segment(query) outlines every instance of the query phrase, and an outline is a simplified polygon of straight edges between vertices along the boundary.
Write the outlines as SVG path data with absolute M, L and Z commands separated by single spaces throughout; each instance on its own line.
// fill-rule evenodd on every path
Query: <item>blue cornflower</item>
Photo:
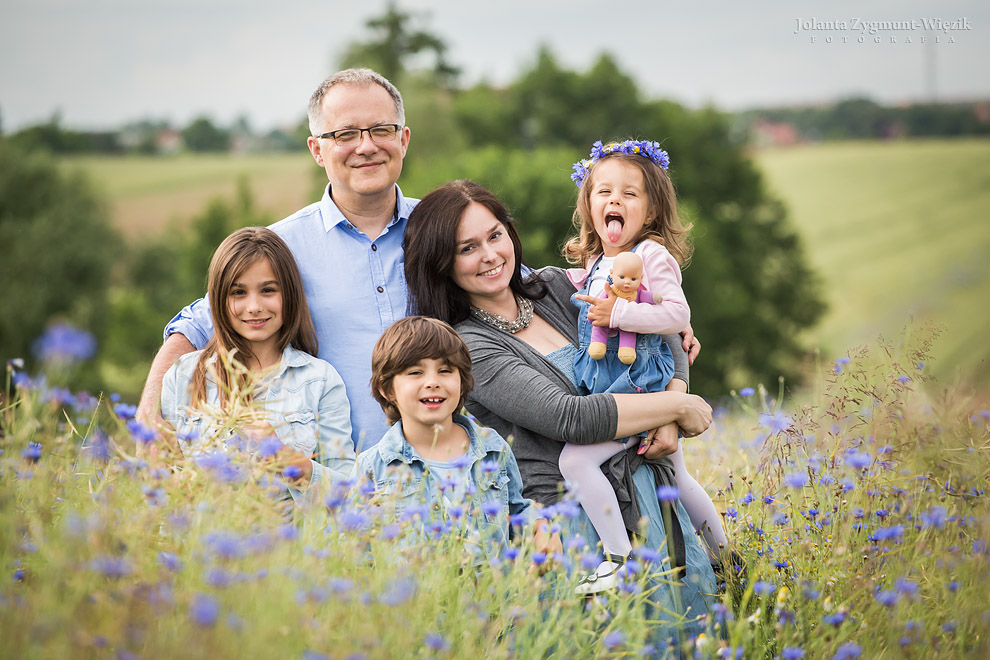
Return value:
M 96 352 L 96 342 L 92 334 L 66 324 L 55 324 L 47 328 L 44 334 L 33 343 L 32 349 L 38 359 L 47 362 L 70 363 L 91 358 Z
M 156 438 L 156 434 L 154 430 L 137 420 L 132 418 L 127 421 L 126 425 L 129 432 L 134 440 L 140 443 L 147 444 L 153 442 Z
M 543 552 L 534 552 L 531 557 L 532 563 L 538 566 L 542 565 L 546 562 L 547 558 L 547 553 Z
M 664 485 L 657 488 L 657 496 L 660 501 L 673 501 L 679 499 L 679 489 L 675 486 Z
M 856 485 L 854 481 L 849 478 L 845 478 L 842 482 L 842 492 L 849 492 L 855 489 Z
M 947 633 L 950 633 L 956 630 L 958 624 L 954 621 L 948 621 L 942 625 L 942 630 Z
M 759 424 L 767 428 L 771 434 L 776 434 L 784 432 L 791 427 L 793 423 L 791 418 L 786 415 L 780 410 L 773 414 L 767 413 L 762 413 L 759 418 Z
M 845 613 L 841 610 L 833 613 L 827 614 L 823 617 L 824 623 L 832 625 L 837 627 L 844 621 L 845 617 Z
M 431 632 L 426 634 L 424 641 L 425 646 L 432 651 L 445 651 L 450 648 L 449 644 L 441 634 Z
M 805 584 L 802 593 L 805 599 L 810 600 L 817 600 L 820 596 L 820 591 L 810 584 Z
M 869 541 L 879 542 L 894 538 L 898 538 L 902 536 L 905 529 L 903 525 L 894 525 L 894 526 L 876 529 L 876 532 L 868 537 Z
M 805 651 L 799 647 L 785 647 L 780 656 L 782 660 L 799 660 L 804 657 Z
M 379 601 L 390 606 L 397 606 L 409 600 L 415 593 L 417 587 L 417 583 L 413 578 L 407 577 L 399 577 L 390 583 L 383 593 L 379 597 Z
M 901 384 L 905 384 L 911 381 L 911 378 L 906 375 L 902 374 L 897 377 L 898 382 Z
M 103 556 L 95 558 L 90 564 L 93 570 L 103 574 L 107 577 L 118 578 L 128 575 L 134 570 L 129 561 L 122 557 Z
M 496 516 L 500 514 L 503 510 L 502 505 L 500 501 L 488 501 L 483 503 L 481 508 L 483 513 L 488 516 Z
M 834 372 L 838 375 L 843 373 L 845 365 L 849 364 L 851 358 L 847 357 L 841 357 L 836 359 L 834 368 Z
M 753 584 L 753 592 L 761 596 L 773 593 L 776 589 L 776 585 L 770 582 L 760 580 Z
M 772 520 L 773 524 L 780 526 L 786 525 L 789 521 L 789 517 L 785 513 L 779 512 L 773 516 Z
M 481 471 L 485 474 L 491 474 L 499 470 L 501 465 L 496 461 L 489 460 L 485 460 L 480 463 Z
M 286 478 L 292 480 L 296 480 L 300 478 L 303 474 L 302 469 L 295 465 L 289 465 L 284 468 L 282 473 Z
M 83 451 L 92 459 L 105 462 L 109 460 L 113 453 L 109 440 L 105 433 L 96 428 L 88 441 L 83 447 Z
M 42 455 L 42 444 L 38 442 L 30 441 L 27 447 L 21 451 L 22 458 L 32 463 L 37 463 L 40 459 Z
M 273 435 L 269 435 L 259 442 L 257 450 L 257 454 L 262 458 L 268 458 L 274 456 L 280 452 L 284 446 L 280 439 Z
M 755 392 L 754 388 L 750 387 L 744 387 L 739 392 L 740 396 L 747 398 L 753 396 Z
M 860 452 L 854 449 L 850 449 L 845 452 L 844 459 L 845 463 L 850 466 L 857 469 L 862 469 L 870 466 L 872 462 L 872 458 L 868 452 Z
M 206 594 L 196 594 L 190 607 L 190 615 L 195 623 L 200 626 L 207 627 L 213 626 L 217 621 L 219 614 L 219 604 L 213 596 Z
M 182 563 L 178 556 L 172 553 L 165 551 L 160 551 L 158 555 L 158 560 L 161 565 L 170 571 L 175 572 L 181 570 Z
M 958 590 L 960 584 L 957 580 L 953 580 L 949 582 L 948 587 L 950 591 L 950 592 L 954 592 Z
M 125 420 L 134 418 L 137 412 L 137 406 L 125 403 L 118 403 L 113 408 L 116 415 Z
M 603 636 L 602 642 L 606 649 L 612 649 L 624 643 L 625 641 L 625 637 L 623 633 L 617 629 Z
M 228 571 L 219 567 L 210 567 L 204 574 L 204 581 L 208 584 L 214 587 L 223 588 L 229 586 L 233 581 L 233 575 Z
M 763 503 L 766 504 L 771 504 L 775 502 L 775 499 L 773 495 L 767 495 L 762 498 Z
M 728 507 L 725 513 L 727 517 L 732 519 L 736 519 L 738 515 L 738 511 L 734 508 L 730 507 Z
M 227 559 L 239 558 L 245 555 L 246 549 L 241 539 L 234 535 L 226 532 L 215 532 L 207 535 L 204 539 L 205 542 L 217 556 Z
M 355 531 L 363 529 L 367 526 L 370 520 L 369 516 L 362 512 L 349 509 L 340 514 L 339 519 L 341 528 L 348 531 Z
M 726 660 L 735 660 L 743 658 L 744 648 L 741 646 L 732 647 L 729 646 L 720 648 L 717 652 L 717 656 L 721 659 Z
M 645 546 L 641 546 L 635 550 L 637 556 L 645 563 L 653 563 L 658 561 L 662 558 L 660 554 L 657 550 Z
M 794 472 L 786 474 L 783 481 L 785 485 L 792 488 L 802 488 L 808 485 L 809 478 L 806 472 Z
M 503 555 L 507 560 L 512 561 L 516 559 L 519 555 L 520 551 L 517 547 L 513 546 L 509 546 L 504 551 Z
M 862 649 L 859 645 L 853 642 L 845 642 L 838 649 L 832 660 L 847 660 L 860 657 Z
M 895 591 L 889 590 L 880 590 L 875 597 L 878 602 L 887 607 L 893 607 L 898 601 L 900 597 Z
M 918 583 L 903 577 L 898 577 L 895 583 L 896 590 L 907 597 L 913 597 L 917 595 L 919 588 Z
M 944 527 L 946 522 L 946 510 L 944 507 L 935 505 L 931 507 L 928 511 L 920 514 L 919 517 L 921 520 L 924 528 L 934 527 L 940 529 Z
M 743 505 L 747 505 L 755 501 L 756 499 L 752 492 L 747 492 L 741 500 L 740 503 Z

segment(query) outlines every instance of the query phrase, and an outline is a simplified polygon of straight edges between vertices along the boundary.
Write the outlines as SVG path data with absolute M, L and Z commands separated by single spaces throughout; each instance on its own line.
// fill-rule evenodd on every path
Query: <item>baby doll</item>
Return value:
M 622 298 L 631 302 L 662 303 L 662 296 L 658 295 L 654 298 L 642 283 L 643 273 L 643 260 L 637 253 L 629 251 L 620 253 L 616 256 L 604 290 L 604 298 Z M 618 359 L 625 364 L 632 364 L 636 357 L 636 333 L 620 329 L 595 326 L 591 332 L 591 342 L 588 349 L 589 356 L 596 360 L 602 359 L 606 353 L 607 337 L 618 332 L 619 340 Z

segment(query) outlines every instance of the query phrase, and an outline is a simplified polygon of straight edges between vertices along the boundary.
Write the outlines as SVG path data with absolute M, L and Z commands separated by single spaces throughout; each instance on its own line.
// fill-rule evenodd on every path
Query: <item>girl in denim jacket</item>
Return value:
M 162 417 L 174 426 L 184 452 L 198 453 L 230 436 L 230 418 L 252 420 L 240 430 L 257 439 L 276 437 L 281 444 L 297 452 L 285 474 L 294 479 L 290 492 L 295 499 L 300 488 L 325 479 L 346 478 L 353 471 L 354 455 L 352 444 L 349 405 L 341 378 L 330 364 L 315 357 L 317 342 L 296 262 L 285 242 L 268 228 L 254 227 L 234 231 L 217 249 L 209 266 L 208 298 L 224 303 L 211 307 L 215 332 L 205 349 L 182 356 L 168 371 L 163 381 Z
M 372 391 L 392 426 L 379 443 L 358 456 L 358 474 L 374 485 L 374 498 L 400 521 L 411 521 L 418 515 L 426 524 L 437 525 L 445 532 L 461 533 L 475 558 L 498 556 L 508 545 L 513 528 L 509 519 L 525 528 L 533 526 L 533 541 L 538 551 L 560 550 L 559 536 L 547 534 L 547 524 L 532 501 L 522 497 L 522 483 L 517 464 L 509 446 L 496 432 L 479 426 L 459 412 L 473 385 L 469 352 L 463 341 L 448 324 L 430 317 L 405 317 L 388 328 L 377 342 L 372 355 Z

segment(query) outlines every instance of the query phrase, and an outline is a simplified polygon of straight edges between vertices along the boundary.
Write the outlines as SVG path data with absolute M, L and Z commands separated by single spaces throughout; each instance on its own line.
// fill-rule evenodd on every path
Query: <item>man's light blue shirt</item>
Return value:
M 384 329 L 406 315 L 407 289 L 404 272 L 403 236 L 409 215 L 418 200 L 405 198 L 397 185 L 396 216 L 374 240 L 353 226 L 331 200 L 329 184 L 321 200 L 270 226 L 289 246 L 298 264 L 319 344 L 318 356 L 331 364 L 342 377 L 351 406 L 352 441 L 358 452 L 376 444 L 389 428 L 382 410 L 370 393 L 372 348 Z M 198 350 L 204 348 L 213 331 L 209 301 L 203 298 L 186 307 L 166 326 L 164 334 L 182 333 Z

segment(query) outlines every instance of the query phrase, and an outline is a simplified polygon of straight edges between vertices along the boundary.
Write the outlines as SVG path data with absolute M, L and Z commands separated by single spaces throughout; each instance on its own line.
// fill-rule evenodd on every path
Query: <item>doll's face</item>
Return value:
M 641 258 L 633 253 L 626 252 L 617 256 L 611 270 L 613 289 L 626 293 L 631 293 L 636 291 L 641 284 L 643 267 Z

